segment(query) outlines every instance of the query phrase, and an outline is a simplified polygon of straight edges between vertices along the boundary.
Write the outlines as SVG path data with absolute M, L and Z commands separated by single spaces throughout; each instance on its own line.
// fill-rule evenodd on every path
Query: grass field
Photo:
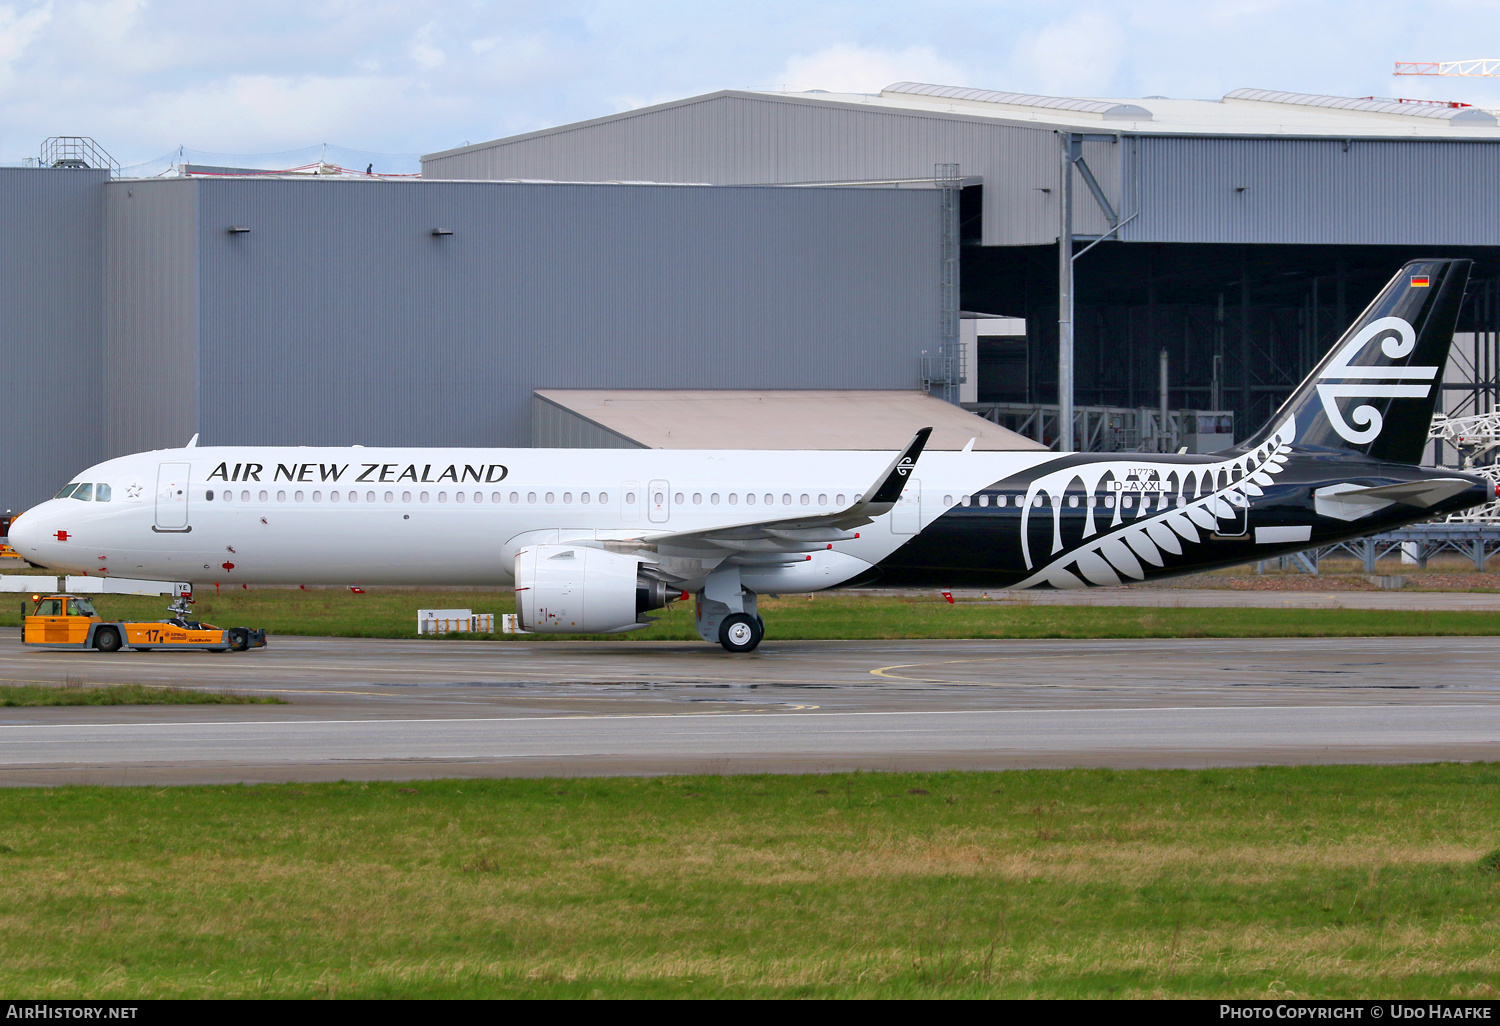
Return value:
M 270 696 L 247 695 L 229 692 L 128 684 L 97 686 L 24 684 L 20 685 L 0 685 L 0 707 L 83 706 L 216 704 L 221 705 L 264 704 L 285 704 L 283 700 Z
M 976 774 L 462 781 L 238 787 L 0 790 L 0 991 L 16 997 L 307 996 L 1383 996 L 1496 998 L 1500 980 L 1500 877 L 1483 859 L 1500 844 L 1500 765 L 1177 771 L 1040 771 Z
M 946 602 L 939 597 L 892 597 L 832 593 L 761 599 L 760 606 L 770 640 L 840 639 L 1023 638 L 1294 637 L 1500 634 L 1500 613 L 1410 611 L 1393 618 L 1388 611 L 1239 608 L 1181 608 L 1034 606 L 1018 603 Z M 514 610 L 512 593 L 500 591 L 372 591 L 358 596 L 342 590 L 265 589 L 200 593 L 194 615 L 220 626 L 264 626 L 271 634 L 358 637 L 414 637 L 417 608 L 468 608 L 497 615 Z M 616 640 L 694 640 L 692 602 L 679 602 L 651 628 L 612 637 Z M 103 617 L 154 620 L 165 616 L 166 599 L 101 595 L 94 600 Z M 0 608 L 0 626 L 20 626 L 20 598 Z M 498 637 L 508 644 L 579 637 L 510 635 Z

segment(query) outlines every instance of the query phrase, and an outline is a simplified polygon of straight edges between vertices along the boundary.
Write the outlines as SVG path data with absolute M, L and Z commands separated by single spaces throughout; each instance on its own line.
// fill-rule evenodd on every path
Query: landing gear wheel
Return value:
M 106 628 L 97 632 L 95 637 L 94 646 L 99 652 L 110 653 L 117 652 L 121 647 L 122 643 L 118 631 L 112 628 Z
M 754 650 L 761 642 L 764 632 L 758 617 L 754 617 L 741 613 L 726 616 L 719 627 L 719 639 L 722 646 L 728 651 L 734 653 L 747 653 Z

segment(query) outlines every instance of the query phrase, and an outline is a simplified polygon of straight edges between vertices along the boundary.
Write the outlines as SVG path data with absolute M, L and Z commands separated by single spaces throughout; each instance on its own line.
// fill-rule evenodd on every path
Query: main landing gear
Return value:
M 735 613 L 726 617 L 721 621 L 719 629 L 719 642 L 728 651 L 734 653 L 743 653 L 753 651 L 760 643 L 764 635 L 764 624 L 759 616 L 751 616 L 745 613 Z
M 697 593 L 695 626 L 701 638 L 710 642 L 717 641 L 727 652 L 746 653 L 754 651 L 764 638 L 765 626 L 756 609 L 756 593 L 742 586 L 738 567 L 728 567 L 717 570 L 707 578 L 704 588 Z

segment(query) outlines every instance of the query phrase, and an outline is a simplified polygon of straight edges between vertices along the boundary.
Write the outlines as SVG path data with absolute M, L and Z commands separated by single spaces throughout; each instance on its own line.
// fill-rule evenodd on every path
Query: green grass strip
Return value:
M 283 700 L 275 697 L 133 684 L 90 686 L 34 684 L 0 685 L 0 707 L 163 705 L 214 705 L 285 704 Z
M 309 784 L 245 787 L 0 789 L 0 992 L 35 997 L 665 997 L 1495 997 L 1500 973 L 1500 765 L 1427 766 L 581 779 Z

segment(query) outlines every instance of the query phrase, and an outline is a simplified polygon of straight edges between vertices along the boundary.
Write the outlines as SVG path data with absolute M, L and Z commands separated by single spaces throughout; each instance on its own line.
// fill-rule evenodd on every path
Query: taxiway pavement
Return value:
M 25 650 L 13 630 L 0 632 L 0 683 L 121 683 L 218 688 L 282 696 L 287 705 L 0 708 L 0 783 L 143 783 L 555 774 L 997 768 L 1074 765 L 1189 766 L 1303 762 L 1384 762 L 1500 758 L 1500 638 L 902 641 L 768 642 L 747 658 L 698 643 L 378 640 L 275 637 L 265 650 L 239 654 L 169 652 L 105 654 Z

